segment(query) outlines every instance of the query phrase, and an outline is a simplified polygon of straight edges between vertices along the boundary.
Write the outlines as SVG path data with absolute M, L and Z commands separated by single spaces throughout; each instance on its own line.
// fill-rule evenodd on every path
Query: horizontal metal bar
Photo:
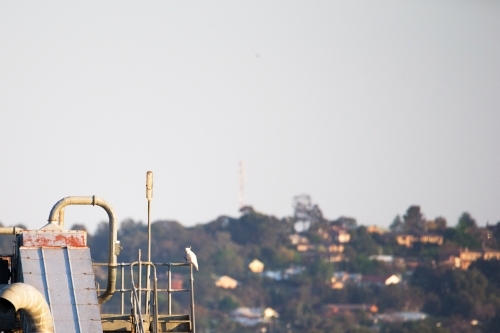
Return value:
M 144 265 L 166 266 L 190 266 L 190 263 L 156 263 L 145 261 L 141 261 L 141 264 Z M 118 263 L 117 262 L 116 267 L 126 266 L 130 266 L 132 264 L 130 263 Z M 109 266 L 109 263 L 95 263 L 94 261 L 93 266 Z
M 157 288 L 157 291 L 166 292 L 170 291 L 171 292 L 179 292 L 190 291 L 190 289 L 167 289 Z M 153 290 L 152 288 L 143 288 L 137 287 L 136 290 L 144 292 L 150 291 L 154 291 Z M 117 292 L 123 292 L 121 293 L 133 291 L 133 289 L 129 289 L 123 288 L 121 289 L 116 289 Z M 95 289 L 98 291 L 102 291 L 106 290 L 104 289 L 98 288 L 100 289 Z

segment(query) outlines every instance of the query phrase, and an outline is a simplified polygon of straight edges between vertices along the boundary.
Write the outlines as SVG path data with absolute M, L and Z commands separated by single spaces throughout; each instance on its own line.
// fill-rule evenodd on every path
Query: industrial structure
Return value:
M 193 273 L 192 265 L 188 263 L 153 263 L 150 257 L 151 237 L 148 237 L 148 261 L 142 261 L 139 250 L 137 261 L 129 263 L 117 263 L 117 257 L 122 249 L 117 238 L 117 225 L 114 211 L 106 201 L 95 196 L 63 198 L 54 205 L 50 213 L 48 224 L 37 230 L 24 230 L 16 227 L 0 228 L 0 235 L 16 235 L 12 253 L 0 255 L 0 333 L 87 333 L 128 332 L 138 333 L 153 332 L 195 332 Z M 64 208 L 70 205 L 88 205 L 99 206 L 105 210 L 109 218 L 108 263 L 93 263 L 87 241 L 87 232 L 78 230 L 65 230 L 64 225 Z M 172 314 L 172 293 L 185 292 L 190 294 L 191 310 L 189 314 Z M 190 269 L 190 289 L 173 289 L 171 283 L 172 269 Z M 103 270 L 107 269 L 107 285 L 102 289 L 96 281 L 95 269 Z M 103 304 L 109 301 L 113 296 L 119 308 L 115 313 L 103 313 Z M 168 282 L 165 288 L 159 288 L 157 274 L 160 269 L 164 269 Z M 152 174 L 147 173 L 151 192 L 148 196 L 148 209 L 152 191 Z

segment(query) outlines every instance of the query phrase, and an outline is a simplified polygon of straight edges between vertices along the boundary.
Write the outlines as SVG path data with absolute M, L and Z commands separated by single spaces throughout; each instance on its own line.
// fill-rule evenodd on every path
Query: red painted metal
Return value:
M 86 236 L 87 236 L 85 231 L 51 231 L 38 230 L 34 231 L 22 231 L 22 246 L 33 247 L 62 247 L 66 246 L 77 247 L 86 247 Z

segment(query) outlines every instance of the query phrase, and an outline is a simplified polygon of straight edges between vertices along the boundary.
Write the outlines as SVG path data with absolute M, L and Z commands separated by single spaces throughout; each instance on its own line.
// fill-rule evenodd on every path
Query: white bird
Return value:
M 187 256 L 187 261 L 191 263 L 196 269 L 197 271 L 198 269 L 198 267 L 197 258 L 194 252 L 191 251 L 191 245 L 189 248 L 185 248 Z

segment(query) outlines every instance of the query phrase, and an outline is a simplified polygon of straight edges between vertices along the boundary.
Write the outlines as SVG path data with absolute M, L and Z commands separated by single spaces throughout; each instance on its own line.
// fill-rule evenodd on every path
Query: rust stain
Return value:
M 55 237 L 55 241 L 58 242 L 64 243 L 64 245 L 69 246 L 80 247 L 85 246 L 85 240 L 83 235 L 56 235 Z
M 80 234 L 76 235 L 72 234 L 63 234 L 43 235 L 39 234 L 33 235 L 27 235 L 25 234 L 23 238 L 23 246 L 30 246 L 53 247 L 67 246 L 78 247 L 85 247 L 85 235 Z

